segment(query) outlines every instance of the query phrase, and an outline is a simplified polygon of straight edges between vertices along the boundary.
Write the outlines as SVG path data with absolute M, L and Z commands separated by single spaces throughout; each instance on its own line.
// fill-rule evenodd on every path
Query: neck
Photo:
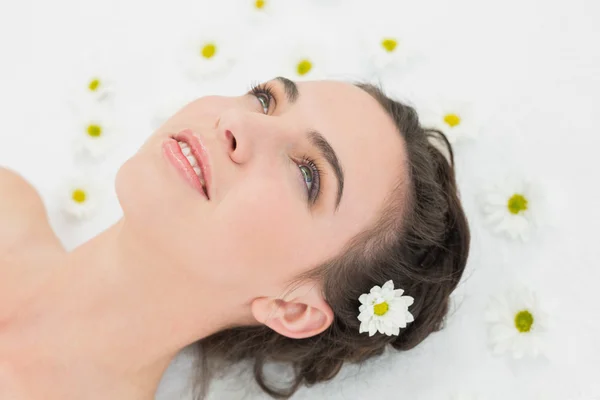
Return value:
M 19 368 L 35 382 L 48 381 L 49 387 L 68 387 L 70 398 L 89 398 L 90 387 L 103 387 L 110 398 L 152 398 L 166 368 L 179 351 L 198 340 L 233 325 L 251 323 L 243 301 L 221 297 L 215 288 L 204 287 L 169 264 L 169 259 L 146 249 L 127 228 L 126 221 L 122 219 L 104 232 L 67 254 L 56 267 L 52 276 L 32 299 L 19 308 L 17 316 L 9 325 L 9 340 L 0 341 L 0 347 L 8 342 L 8 349 L 0 348 L 0 354 L 12 354 Z M 39 371 L 40 377 L 32 378 L 32 370 Z M 76 390 L 75 386 L 82 388 L 80 393 L 71 393 Z

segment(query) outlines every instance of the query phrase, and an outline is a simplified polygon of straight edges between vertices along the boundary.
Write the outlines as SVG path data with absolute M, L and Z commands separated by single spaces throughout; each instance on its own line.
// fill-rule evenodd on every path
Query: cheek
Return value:
M 285 187 L 272 181 L 248 178 L 227 193 L 226 199 L 218 206 L 216 222 L 219 226 L 219 236 L 226 239 L 233 251 L 229 256 L 234 258 L 231 264 L 242 273 L 251 275 L 249 279 L 266 278 L 276 279 L 288 276 L 290 271 L 305 263 L 304 258 L 306 251 L 301 251 L 309 246 L 309 239 L 310 219 L 301 202 Z

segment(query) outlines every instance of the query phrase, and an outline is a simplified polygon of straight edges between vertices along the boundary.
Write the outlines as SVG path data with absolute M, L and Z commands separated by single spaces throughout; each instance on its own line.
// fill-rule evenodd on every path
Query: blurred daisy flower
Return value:
M 297 41 L 293 42 L 283 50 L 279 74 L 294 81 L 313 80 L 323 79 L 328 73 L 327 44 L 325 40 L 321 40 L 317 37 L 312 38 L 298 38 Z
M 91 109 L 86 112 L 78 115 L 75 126 L 75 135 L 73 140 L 74 150 L 76 154 L 81 155 L 87 158 L 90 157 L 96 161 L 102 160 L 117 144 L 117 135 L 115 129 L 115 123 L 113 115 L 105 110 L 99 109 Z
M 364 55 L 363 59 L 366 64 L 367 74 L 376 75 L 388 71 L 399 71 L 408 68 L 422 58 L 422 54 L 414 43 L 404 34 L 398 31 L 396 27 L 397 23 L 395 20 L 393 25 L 382 24 L 378 24 L 371 29 L 367 31 L 368 33 L 359 37 L 361 51 Z
M 500 297 L 493 297 L 485 313 L 485 319 L 489 324 L 489 340 L 494 354 L 498 355 L 509 352 L 516 360 L 527 355 L 535 357 L 543 351 L 542 336 L 547 329 L 548 316 L 541 308 L 535 293 L 527 289 L 515 289 Z
M 229 72 L 234 64 L 235 59 L 237 55 L 236 48 L 233 37 L 228 37 L 226 33 L 231 31 L 226 24 L 214 25 L 216 24 L 209 24 L 202 29 L 200 33 L 196 33 L 191 36 L 184 42 L 181 56 L 181 60 L 184 71 L 189 78 L 195 81 L 200 82 L 206 79 Z
M 78 220 L 90 219 L 97 211 L 102 202 L 101 197 L 103 192 L 98 181 L 83 174 L 76 174 L 66 178 L 58 185 L 57 194 L 59 198 L 60 206 L 61 211 L 69 217 Z
M 537 188 L 527 180 L 514 177 L 507 177 L 498 182 L 487 184 L 480 195 L 480 201 L 485 223 L 492 228 L 493 233 L 501 233 L 513 239 L 529 240 L 532 231 L 539 219 L 541 197 Z
M 113 102 L 115 93 L 115 81 L 112 74 L 109 69 L 101 67 L 97 67 L 79 74 L 80 78 L 72 81 L 68 83 L 68 97 L 67 101 L 74 111 L 79 112 L 83 110 L 95 107 L 100 107 L 113 106 Z
M 450 143 L 454 144 L 459 141 L 476 137 L 479 133 L 479 125 L 478 118 L 471 103 L 463 100 L 452 100 L 444 96 L 440 96 L 434 101 L 428 101 L 419 108 L 419 113 L 422 126 L 441 130 L 447 137 Z
M 249 8 L 248 12 L 250 22 L 255 23 L 262 23 L 267 21 L 272 15 L 274 11 L 274 0 L 241 0 Z
M 110 77 L 101 74 L 97 74 L 89 77 L 85 83 L 83 87 L 84 91 L 92 98 L 98 101 L 109 99 L 114 93 L 114 84 Z

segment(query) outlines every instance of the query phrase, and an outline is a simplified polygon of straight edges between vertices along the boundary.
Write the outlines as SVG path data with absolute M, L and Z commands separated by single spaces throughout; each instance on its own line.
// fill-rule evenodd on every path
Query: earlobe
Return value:
M 297 339 L 310 337 L 318 334 L 322 332 L 330 326 L 333 319 L 333 312 L 327 303 L 318 294 L 310 293 L 306 295 L 287 301 L 279 299 L 262 297 L 254 300 L 251 307 L 253 314 L 257 321 L 264 324 L 284 336 Z

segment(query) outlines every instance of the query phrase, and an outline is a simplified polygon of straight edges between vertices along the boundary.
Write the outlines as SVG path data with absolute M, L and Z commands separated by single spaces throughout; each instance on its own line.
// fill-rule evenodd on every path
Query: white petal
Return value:
M 367 294 L 363 294 L 359 297 L 359 301 L 363 304 L 367 304 L 368 295 Z
M 504 353 L 509 349 L 511 341 L 500 341 L 502 342 L 492 343 L 493 347 L 493 352 L 495 355 L 499 355 Z
M 386 326 L 384 327 L 384 331 L 386 335 L 391 336 L 394 330 L 394 328 L 390 325 L 391 326 Z
M 359 333 L 368 332 L 369 330 L 369 321 L 363 321 L 360 325 Z
M 392 320 L 391 322 L 390 318 L 383 318 L 379 320 L 382 322 L 380 322 L 383 326 L 391 328 L 393 325 Z
M 361 312 L 358 316 L 358 320 L 362 322 L 363 321 L 367 321 L 371 318 L 369 314 L 365 312 Z
M 512 328 L 503 324 L 495 324 L 490 329 L 490 338 L 495 342 L 503 341 L 512 339 L 516 336 L 518 332 L 516 328 Z
M 413 304 L 414 300 L 412 297 L 408 296 L 403 296 L 399 298 L 397 297 L 393 299 L 389 302 L 391 308 L 404 311 L 407 310 L 409 306 Z
M 388 303 L 390 303 L 395 299 L 394 292 L 390 290 L 386 290 L 382 292 L 382 296 L 384 300 Z
M 376 322 L 377 326 L 378 333 L 385 334 L 385 327 L 381 320 L 377 320 Z
M 394 290 L 394 284 L 392 280 L 387 280 L 389 281 L 385 282 L 382 288 L 382 289 L 387 290 Z
M 375 321 L 371 321 L 371 323 L 369 325 L 369 335 L 370 337 L 374 335 L 377 331 L 377 327 Z
M 380 287 L 376 285 L 377 286 L 372 287 L 370 291 L 370 294 L 379 295 L 381 293 L 381 289 Z

